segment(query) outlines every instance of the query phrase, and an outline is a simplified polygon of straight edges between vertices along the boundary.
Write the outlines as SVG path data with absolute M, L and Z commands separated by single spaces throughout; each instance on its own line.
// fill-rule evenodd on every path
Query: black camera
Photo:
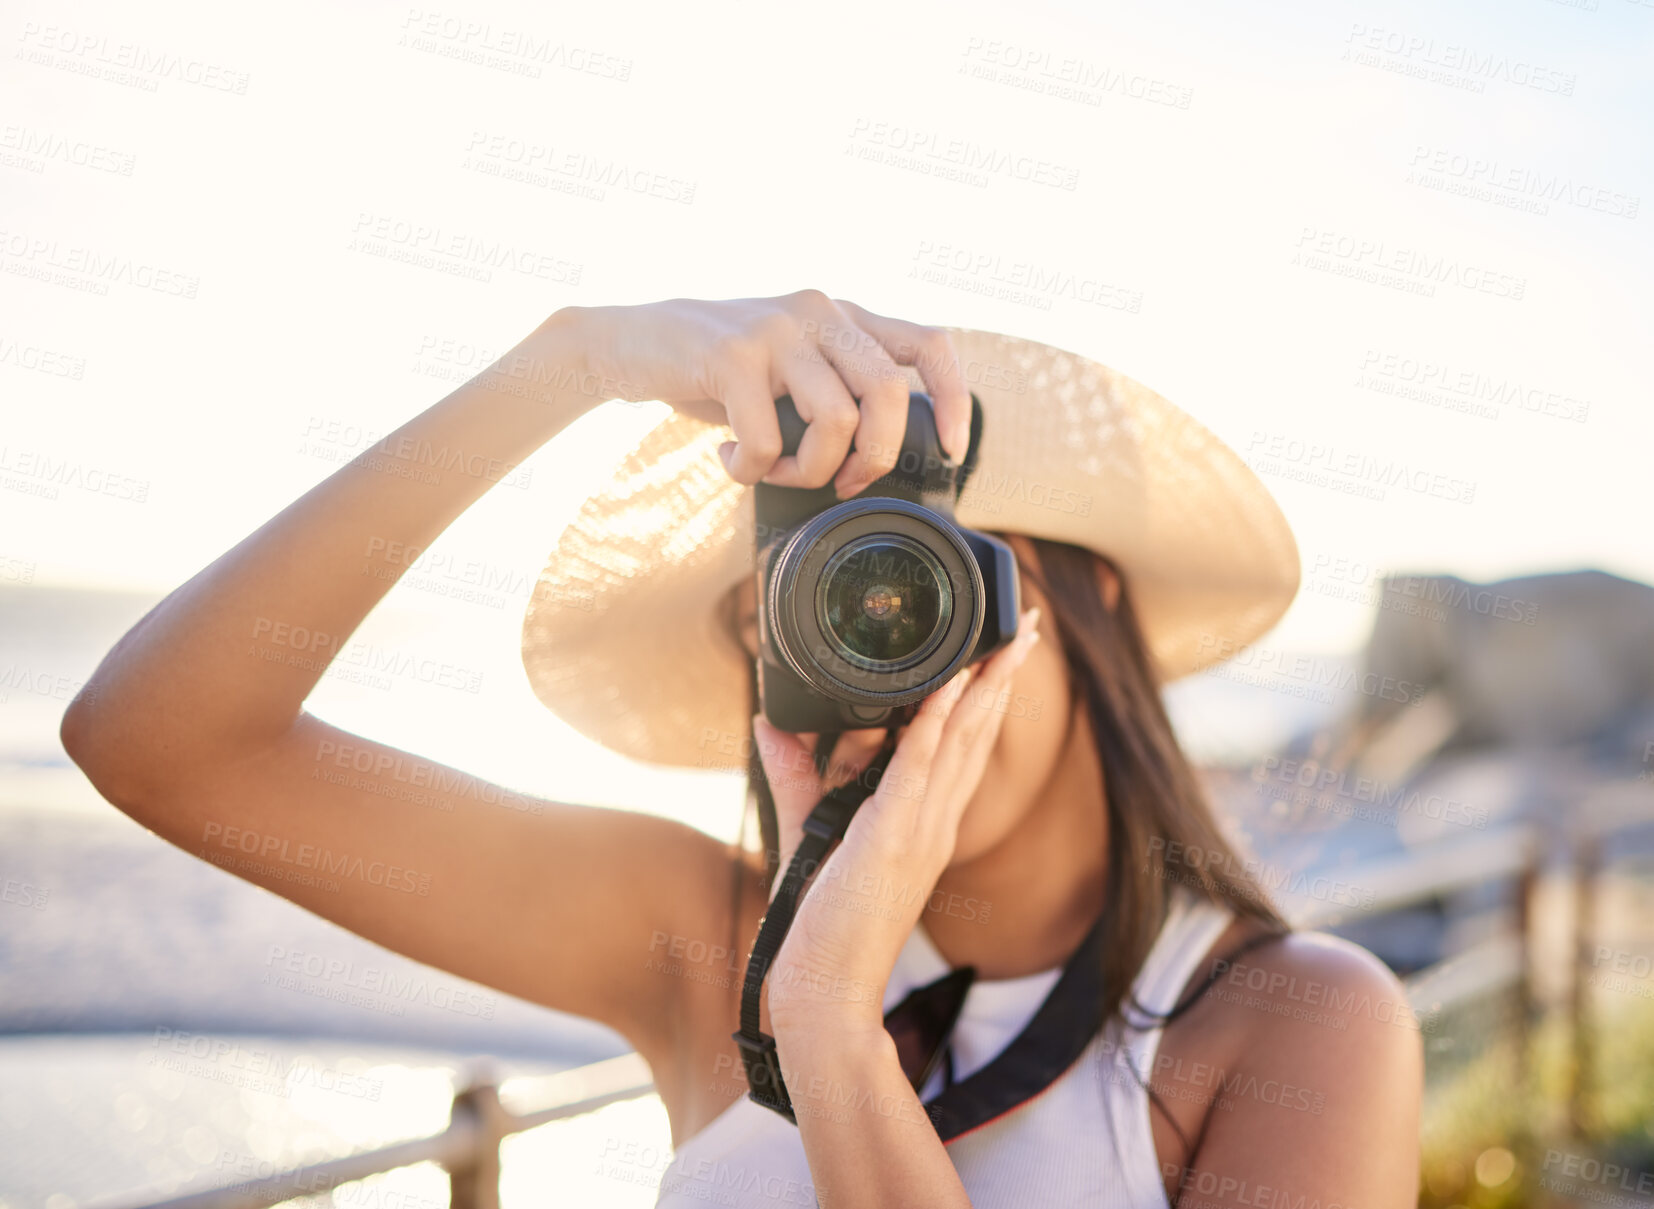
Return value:
M 960 464 L 943 453 L 929 395 L 911 391 L 904 441 L 894 468 L 851 499 L 839 502 L 830 483 L 815 489 L 755 485 L 756 589 L 761 710 L 768 721 L 782 731 L 827 733 L 902 724 L 915 706 L 965 666 L 986 658 L 1014 639 L 1020 613 L 1019 577 L 1013 551 L 1002 540 L 956 525 L 953 506 L 972 468 L 982 425 L 981 403 L 972 395 L 972 453 Z M 776 400 L 784 453 L 795 454 L 806 426 L 789 395 Z

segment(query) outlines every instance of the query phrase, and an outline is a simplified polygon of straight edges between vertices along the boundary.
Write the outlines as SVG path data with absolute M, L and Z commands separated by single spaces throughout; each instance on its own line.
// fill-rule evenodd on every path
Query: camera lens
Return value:
M 986 620 L 989 595 L 980 562 L 962 531 L 944 514 L 916 502 L 893 497 L 855 498 L 795 519 L 783 539 L 757 551 L 761 608 L 760 645 L 772 677 L 797 677 L 799 693 L 837 703 L 834 712 L 845 721 L 858 721 L 871 709 L 891 709 L 917 702 L 939 687 L 974 649 Z
M 873 533 L 847 543 L 825 566 L 817 589 L 817 610 L 822 632 L 839 656 L 858 666 L 875 670 L 910 664 L 927 655 L 947 629 L 954 604 L 948 578 L 938 558 L 922 544 L 897 534 Z

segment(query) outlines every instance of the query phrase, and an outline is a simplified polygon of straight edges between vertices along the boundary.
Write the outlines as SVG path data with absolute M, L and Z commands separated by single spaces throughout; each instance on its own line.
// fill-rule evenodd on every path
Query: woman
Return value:
M 416 872 L 417 895 L 362 875 L 319 886 L 249 863 L 241 875 L 410 958 L 619 1030 L 649 1062 L 682 1154 L 705 1159 L 669 1173 L 662 1200 L 853 1205 L 997 1204 L 1395 1206 L 1416 1201 L 1421 1055 L 1416 1034 L 1393 1023 L 1404 993 L 1384 966 L 1353 944 L 1286 931 L 1212 820 L 1166 722 L 1155 679 L 1224 656 L 1274 623 L 1298 579 L 1291 539 L 1263 546 L 1278 565 L 1205 594 L 1171 583 L 1137 619 L 1163 546 L 1213 568 L 1256 546 L 1229 514 L 1274 520 L 1267 494 L 1214 439 L 1137 385 L 1078 359 L 989 383 L 952 335 L 806 291 L 778 298 L 562 309 L 478 377 L 391 434 L 381 449 L 463 449 L 454 469 L 419 477 L 380 473 L 363 459 L 326 479 L 162 601 L 108 655 L 63 718 L 64 746 L 108 800 L 173 843 L 204 856 L 228 825 L 282 852 L 302 845 Z M 1096 476 L 1100 494 L 1181 474 L 1181 493 L 1098 510 L 1148 533 L 1173 510 L 1206 504 L 1145 545 L 1118 536 L 1120 573 L 1094 539 L 1104 521 L 1056 508 L 1002 530 L 1019 555 L 1026 612 L 1016 641 L 934 693 L 898 735 L 887 772 L 813 882 L 768 975 L 765 1020 L 795 1105 L 796 1125 L 750 1101 L 736 1042 L 740 977 L 704 977 L 675 958 L 722 942 L 736 972 L 822 785 L 808 737 L 769 727 L 730 670 L 756 655 L 752 591 L 736 557 L 752 543 L 730 505 L 757 481 L 858 493 L 894 464 L 916 380 L 931 396 L 945 452 L 962 461 L 971 442 L 971 389 L 996 401 L 982 449 L 995 439 L 1056 482 L 1098 470 L 1088 459 L 1134 442 L 1132 472 Z M 685 416 L 730 426 L 734 441 L 644 441 L 609 498 L 583 510 L 538 589 L 525 629 L 525 660 L 541 699 L 620 750 L 674 764 L 723 764 L 755 749 L 765 851 L 756 854 L 658 817 L 546 801 L 539 813 L 502 809 L 468 777 L 324 724 L 301 705 L 339 648 L 389 587 L 381 552 L 423 549 L 498 477 L 591 408 L 615 398 L 660 399 Z M 1033 1028 L 1064 967 L 1099 936 L 1105 1018 L 1083 1021 L 1086 1055 L 975 1131 L 943 1143 L 925 1110 L 939 1083 L 967 1079 Z M 962 1069 L 905 1070 L 887 1015 L 908 992 L 964 966 L 975 972 L 945 1054 Z M 414 808 L 322 772 L 341 749 L 359 765 L 422 773 L 437 808 Z M 828 786 L 860 774 L 883 732 L 845 734 L 825 769 Z M 782 456 L 774 399 L 791 393 L 809 426 L 795 456 Z M 699 603 L 716 586 L 729 638 L 701 641 Z M 674 415 L 657 432 L 720 433 Z M 1044 445 L 1060 406 L 1069 427 Z M 1223 486 L 1204 495 L 1193 465 Z

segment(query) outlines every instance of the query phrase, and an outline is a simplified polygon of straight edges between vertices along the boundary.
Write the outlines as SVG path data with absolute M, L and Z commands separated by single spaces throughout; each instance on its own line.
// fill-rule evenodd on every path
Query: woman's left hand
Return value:
M 902 733 L 877 790 L 859 807 L 842 841 L 813 876 L 772 967 L 766 987 L 772 1030 L 883 1027 L 883 994 L 895 961 L 954 851 L 960 817 L 976 790 L 1004 718 L 1000 696 L 1038 637 L 1038 608 L 1024 612 L 1015 641 L 983 663 L 963 671 L 925 701 Z M 776 805 L 781 848 L 776 887 L 801 840 L 803 822 L 826 791 L 810 759 L 816 737 L 778 731 L 759 715 L 754 720 L 755 733 Z M 886 735 L 883 729 L 849 731 L 839 739 L 825 787 L 845 783 L 868 766 Z

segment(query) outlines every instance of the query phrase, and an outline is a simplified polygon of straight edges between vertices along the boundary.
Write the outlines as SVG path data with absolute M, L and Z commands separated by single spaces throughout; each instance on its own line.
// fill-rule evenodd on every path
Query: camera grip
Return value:
M 924 456 L 945 461 L 948 456 L 942 449 L 931 400 L 925 392 L 910 391 L 908 416 L 904 432 L 903 451 L 912 450 Z M 796 454 L 807 426 L 790 395 L 786 393 L 775 400 L 779 430 L 782 441 L 782 452 L 785 457 Z
M 782 452 L 784 456 L 796 455 L 807 425 L 799 414 L 790 393 L 779 397 L 776 401 L 777 416 L 782 443 Z

